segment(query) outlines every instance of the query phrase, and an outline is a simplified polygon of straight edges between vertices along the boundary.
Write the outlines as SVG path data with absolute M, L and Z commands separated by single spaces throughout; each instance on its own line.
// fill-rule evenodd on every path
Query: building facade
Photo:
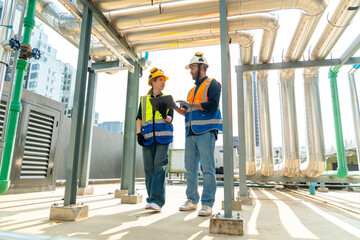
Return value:
M 65 115 L 70 117 L 72 108 L 75 84 L 75 76 L 76 70 L 69 64 L 56 59 L 57 50 L 48 43 L 48 36 L 43 31 L 40 25 L 36 25 L 33 29 L 30 43 L 32 47 L 40 50 L 41 54 L 41 58 L 38 60 L 32 58 L 28 60 L 29 65 L 24 77 L 23 87 L 33 92 L 63 103 L 65 104 Z M 11 77 L 11 73 L 13 70 L 14 56 L 14 52 L 11 52 L 9 64 L 6 72 L 5 81 L 10 81 Z M 21 39 L 19 39 L 20 43 Z

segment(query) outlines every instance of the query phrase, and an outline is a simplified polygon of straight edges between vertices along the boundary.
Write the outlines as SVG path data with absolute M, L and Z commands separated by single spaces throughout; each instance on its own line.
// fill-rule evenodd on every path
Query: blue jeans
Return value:
M 200 160 L 203 172 L 203 190 L 201 198 L 202 205 L 207 205 L 211 207 L 213 206 L 215 199 L 216 187 L 215 164 L 214 156 L 215 140 L 215 134 L 212 132 L 208 132 L 201 135 L 196 135 L 186 136 L 185 145 L 185 171 L 186 169 L 185 177 L 187 181 L 187 187 L 186 192 L 187 198 L 196 204 L 199 202 L 198 183 L 198 174 L 199 162 Z
M 155 142 L 149 147 L 146 146 L 142 148 L 144 169 L 145 175 L 145 181 L 148 197 L 146 200 L 149 203 L 155 203 L 161 207 L 165 204 L 165 178 L 168 162 L 168 152 L 169 144 L 160 144 Z

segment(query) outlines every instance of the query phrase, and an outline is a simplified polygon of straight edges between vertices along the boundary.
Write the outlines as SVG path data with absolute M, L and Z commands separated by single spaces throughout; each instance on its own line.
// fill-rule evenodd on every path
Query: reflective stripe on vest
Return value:
M 167 124 L 162 117 L 158 110 L 155 113 L 155 118 L 153 115 L 153 110 L 152 106 L 150 102 L 150 95 L 148 95 L 141 97 L 142 121 L 142 126 L 141 131 L 145 139 L 143 144 L 146 146 L 151 146 L 154 141 L 154 135 L 157 142 L 161 144 L 167 144 L 173 141 L 173 124 Z M 154 132 L 154 127 L 155 129 L 155 135 Z M 154 123 L 155 120 L 155 125 Z
M 186 136 L 188 133 L 191 126 L 193 132 L 197 134 L 201 134 L 213 130 L 217 130 L 222 131 L 222 122 L 221 113 L 219 108 L 214 112 L 206 112 L 192 108 L 188 108 L 185 115 L 185 120 Z M 197 87 L 193 87 L 190 91 L 188 95 L 187 101 L 190 103 L 199 104 L 204 102 L 208 102 L 208 89 L 213 79 L 208 78 L 201 84 L 197 91 L 194 97 L 195 88 Z

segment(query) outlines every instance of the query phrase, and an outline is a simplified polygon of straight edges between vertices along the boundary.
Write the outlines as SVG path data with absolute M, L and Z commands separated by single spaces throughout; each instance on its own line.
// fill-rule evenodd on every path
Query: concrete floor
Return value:
M 272 188 L 249 188 L 255 203 L 251 206 L 243 206 L 243 210 L 239 212 L 244 220 L 244 236 L 237 236 L 209 234 L 209 217 L 198 217 L 196 211 L 188 212 L 179 212 L 178 207 L 185 200 L 185 184 L 167 185 L 166 204 L 160 214 L 144 209 L 146 194 L 144 183 L 137 183 L 138 193 L 144 195 L 144 203 L 135 205 L 127 204 L 121 204 L 119 199 L 115 199 L 113 193 L 120 185 L 96 185 L 94 195 L 78 197 L 77 203 L 89 204 L 89 218 L 74 222 L 49 221 L 49 215 L 50 205 L 56 203 L 62 204 L 63 188 L 58 189 L 54 192 L 49 192 L 9 195 L 0 196 L 0 231 L 12 231 L 18 233 L 35 234 L 53 236 L 63 236 L 82 239 L 172 239 L 187 239 L 191 240 L 210 239 L 345 239 L 360 239 L 360 191 L 348 192 L 343 190 L 331 191 L 327 193 L 317 193 L 309 198 L 308 190 L 289 191 Z M 221 212 L 221 202 L 223 198 L 223 186 L 218 188 L 214 213 Z M 40 239 L 35 235 L 32 239 Z

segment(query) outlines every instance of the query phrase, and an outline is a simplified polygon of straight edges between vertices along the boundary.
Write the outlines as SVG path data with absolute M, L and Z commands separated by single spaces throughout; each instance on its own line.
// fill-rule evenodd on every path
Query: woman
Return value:
M 145 175 L 145 182 L 148 195 L 147 202 L 145 209 L 150 209 L 156 211 L 161 211 L 162 206 L 165 204 L 165 178 L 168 162 L 168 151 L 169 145 L 173 140 L 173 127 L 171 123 L 173 118 L 173 109 L 167 109 L 166 103 L 162 104 L 159 104 L 157 112 L 154 110 L 150 102 L 150 98 L 154 98 L 164 96 L 162 91 L 168 78 L 163 71 L 157 68 L 153 68 L 150 72 L 148 83 L 151 88 L 146 96 L 142 96 L 140 102 L 139 111 L 137 117 L 137 138 L 138 144 L 142 146 L 143 159 Z

